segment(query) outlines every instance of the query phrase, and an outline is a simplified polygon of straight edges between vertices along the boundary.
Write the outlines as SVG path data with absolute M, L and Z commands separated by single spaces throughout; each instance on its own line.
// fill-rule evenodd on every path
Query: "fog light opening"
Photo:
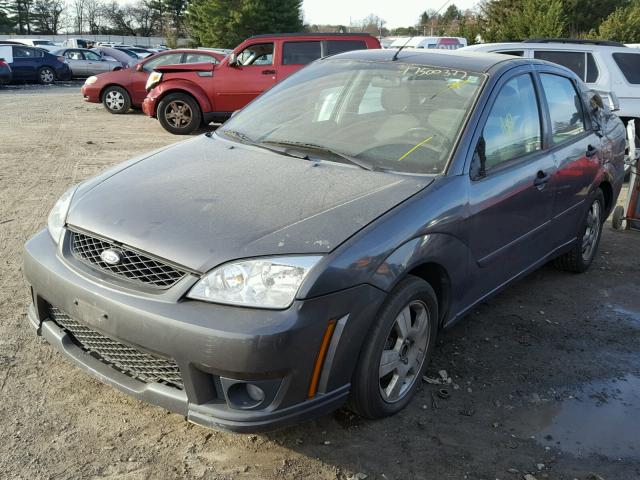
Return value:
M 257 407 L 263 403 L 265 399 L 265 393 L 263 389 L 254 384 L 238 382 L 230 386 L 227 391 L 227 398 L 233 407 L 241 409 L 251 409 Z

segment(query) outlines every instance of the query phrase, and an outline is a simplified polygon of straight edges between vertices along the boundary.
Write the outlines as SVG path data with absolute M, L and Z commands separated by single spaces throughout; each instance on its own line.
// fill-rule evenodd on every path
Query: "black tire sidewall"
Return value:
M 434 291 L 428 283 L 421 279 L 413 276 L 408 276 L 395 287 L 381 308 L 372 326 L 363 346 L 354 375 L 350 402 L 351 408 L 361 415 L 367 418 L 380 418 L 392 415 L 403 409 L 411 400 L 422 376 L 424 369 L 428 363 L 435 346 L 438 328 L 438 309 L 437 298 Z M 379 378 L 378 374 L 380 358 L 386 339 L 398 313 L 409 303 L 414 300 L 421 300 L 429 311 L 430 333 L 425 356 L 422 366 L 413 385 L 401 400 L 390 404 L 383 399 L 379 390 Z
M 123 114 L 128 112 L 131 107 L 131 102 L 130 97 L 128 93 L 124 88 L 116 86 L 109 86 L 103 91 L 102 96 L 102 103 L 106 110 L 113 114 Z M 106 102 L 106 98 L 107 94 L 112 91 L 116 91 L 123 95 L 124 100 L 124 104 L 122 110 L 114 110 L 108 107 Z
M 199 104 L 189 95 L 181 93 L 173 93 L 166 96 L 159 102 L 157 110 L 157 117 L 163 128 L 173 134 L 182 135 L 187 135 L 192 133 L 200 127 L 202 122 L 202 115 Z M 165 118 L 165 114 L 168 104 L 176 100 L 178 100 L 188 104 L 192 111 L 192 122 L 183 128 L 177 128 L 171 125 Z
M 622 228 L 622 224 L 623 220 L 622 219 L 624 216 L 624 208 L 620 205 L 619 205 L 614 208 L 612 216 L 612 227 L 617 230 L 621 230 Z
M 605 216 L 605 207 L 604 196 L 601 189 L 597 189 L 589 204 L 589 206 L 585 213 L 581 228 L 577 247 L 578 251 L 578 258 L 583 270 L 587 270 L 593 262 L 596 256 L 598 250 L 603 229 L 603 225 L 606 219 Z M 592 251 L 591 255 L 588 261 L 585 261 L 582 255 L 582 239 L 583 239 L 587 224 L 587 219 L 592 205 L 596 201 L 600 203 L 600 211 L 601 213 L 600 226 L 597 237 L 595 241 L 596 244 Z
M 38 71 L 38 82 L 41 84 L 45 85 L 49 85 L 54 83 L 56 78 L 55 71 L 49 67 L 41 67 Z M 51 72 L 53 76 L 53 80 L 50 82 L 46 82 L 42 80 L 42 72 L 44 71 L 47 70 Z

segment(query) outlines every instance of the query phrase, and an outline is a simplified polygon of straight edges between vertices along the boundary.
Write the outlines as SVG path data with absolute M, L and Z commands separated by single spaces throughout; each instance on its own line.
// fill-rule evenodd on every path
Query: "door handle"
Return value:
M 585 155 L 586 155 L 587 158 L 591 158 L 595 156 L 598 152 L 598 149 L 592 146 L 593 145 L 588 145 L 588 147 Z
M 261 73 L 265 75 L 271 75 L 276 74 L 276 71 L 271 69 L 265 69 L 267 70 L 263 70 Z
M 534 185 L 540 189 L 544 188 L 544 187 L 551 177 L 549 174 L 542 170 L 541 170 L 537 172 L 536 177 L 534 180 Z

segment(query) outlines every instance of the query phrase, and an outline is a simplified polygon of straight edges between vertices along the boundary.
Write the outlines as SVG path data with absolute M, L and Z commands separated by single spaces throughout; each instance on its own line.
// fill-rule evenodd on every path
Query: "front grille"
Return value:
M 131 281 L 161 288 L 168 288 L 172 286 L 185 276 L 187 273 L 127 247 L 102 239 L 90 236 L 79 232 L 71 231 L 71 253 L 77 259 L 107 273 L 121 277 Z M 101 259 L 101 253 L 108 249 L 116 250 L 120 255 L 121 259 L 119 263 L 115 265 L 108 264 Z
M 58 308 L 49 306 L 49 318 L 68 333 L 76 345 L 104 363 L 131 377 L 146 383 L 160 382 L 183 390 L 183 383 L 179 368 L 173 360 L 161 358 L 121 343 L 93 330 L 87 326 L 76 321 Z

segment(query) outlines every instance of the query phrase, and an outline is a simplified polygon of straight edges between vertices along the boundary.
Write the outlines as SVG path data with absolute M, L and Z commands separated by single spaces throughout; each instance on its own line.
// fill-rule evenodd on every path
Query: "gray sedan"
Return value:
M 102 73 L 121 69 L 122 65 L 120 62 L 101 57 L 98 53 L 88 49 L 76 48 L 67 48 L 51 52 L 55 55 L 64 57 L 65 61 L 71 69 L 73 77 L 86 77 Z

